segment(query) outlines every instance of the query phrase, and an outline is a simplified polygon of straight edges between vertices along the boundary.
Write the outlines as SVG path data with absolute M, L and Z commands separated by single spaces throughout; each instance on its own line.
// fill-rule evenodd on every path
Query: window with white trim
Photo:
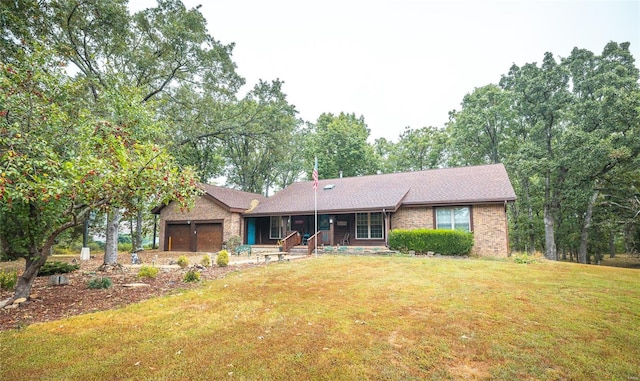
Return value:
M 289 230 L 288 225 L 290 219 L 286 216 L 270 216 L 270 239 L 280 239 L 284 238 L 285 232 Z
M 356 239 L 383 239 L 383 216 L 381 212 L 376 212 L 372 213 L 356 213 Z
M 443 229 L 460 230 L 469 232 L 471 227 L 470 220 L 470 207 L 447 207 L 445 208 L 436 208 L 436 229 Z

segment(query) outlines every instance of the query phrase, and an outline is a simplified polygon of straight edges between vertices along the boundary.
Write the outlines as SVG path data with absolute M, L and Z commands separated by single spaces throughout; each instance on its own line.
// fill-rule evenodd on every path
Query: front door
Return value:
M 248 219 L 247 232 L 247 244 L 250 245 L 254 245 L 255 243 L 256 222 L 255 218 L 250 218 Z

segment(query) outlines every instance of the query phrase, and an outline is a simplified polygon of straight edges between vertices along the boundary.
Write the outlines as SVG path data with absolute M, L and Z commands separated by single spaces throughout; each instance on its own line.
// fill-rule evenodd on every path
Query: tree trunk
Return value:
M 26 257 L 25 270 L 18 278 L 17 281 L 14 295 L 11 300 L 12 301 L 21 298 L 29 298 L 34 280 L 39 270 L 46 261 L 51 251 L 51 245 L 42 249 L 42 252 L 35 252 L 30 256 Z M 30 259 L 32 258 L 37 258 L 34 260 Z
M 138 210 L 137 214 L 136 223 L 136 240 L 135 245 L 133 248 L 134 251 L 138 251 L 142 250 L 143 246 L 142 241 L 142 235 L 143 215 L 142 210 Z
M 615 234 L 612 230 L 612 232 L 610 232 L 609 241 L 609 252 L 610 258 L 615 258 L 616 251 L 615 248 Z
M 587 209 L 583 223 L 578 256 L 579 262 L 584 264 L 587 263 L 587 248 L 588 242 L 589 230 L 591 226 L 593 211 L 594 206 L 596 201 L 599 194 L 599 190 L 594 190 L 591 198 L 588 204 Z
M 545 257 L 550 260 L 557 260 L 557 249 L 556 247 L 554 230 L 555 226 L 555 221 L 553 216 L 548 205 L 544 205 L 544 216 L 545 238 Z
M 121 217 L 119 209 L 115 208 L 108 214 L 107 221 L 106 241 L 105 246 L 104 265 L 117 265 L 118 247 L 118 230 Z

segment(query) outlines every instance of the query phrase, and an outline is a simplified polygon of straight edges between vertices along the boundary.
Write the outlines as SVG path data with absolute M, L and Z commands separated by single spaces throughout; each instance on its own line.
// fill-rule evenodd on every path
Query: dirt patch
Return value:
M 171 265 L 182 254 L 188 255 L 191 264 L 199 264 L 203 254 L 155 252 L 138 253 L 143 264 L 159 266 L 160 270 L 156 279 L 140 278 L 136 277 L 139 268 L 130 266 L 131 254 L 120 254 L 118 260 L 125 265 L 108 272 L 97 271 L 104 261 L 102 255 L 93 257 L 87 261 L 79 261 L 77 256 L 52 259 L 70 262 L 75 259 L 81 268 L 68 275 L 69 285 L 48 286 L 49 277 L 38 277 L 34 282 L 30 299 L 15 308 L 0 308 L 0 330 L 17 329 L 34 323 L 56 320 L 81 314 L 117 308 L 158 296 L 168 294 L 177 290 L 191 289 L 199 287 L 200 283 L 186 283 L 182 280 L 187 270 Z M 253 267 L 259 265 L 246 257 L 232 257 L 229 266 L 220 268 L 216 266 L 200 269 L 202 281 L 222 278 L 231 272 Z M 89 289 L 86 283 L 97 277 L 109 277 L 113 285 L 107 289 Z M 1 290 L 0 302 L 12 296 L 13 292 Z M 137 283 L 144 283 L 149 287 L 125 287 Z M 14 263 L 12 267 L 18 267 L 19 263 Z M 24 264 L 20 268 L 21 272 Z

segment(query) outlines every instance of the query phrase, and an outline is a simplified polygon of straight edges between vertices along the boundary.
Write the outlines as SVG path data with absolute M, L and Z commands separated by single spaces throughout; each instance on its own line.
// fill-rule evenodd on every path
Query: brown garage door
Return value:
M 189 224 L 167 224 L 167 240 L 165 248 L 169 251 L 190 251 L 191 249 L 190 241 L 191 235 L 191 228 Z
M 216 252 L 222 249 L 223 233 L 223 225 L 220 223 L 196 223 L 196 251 L 203 252 Z

